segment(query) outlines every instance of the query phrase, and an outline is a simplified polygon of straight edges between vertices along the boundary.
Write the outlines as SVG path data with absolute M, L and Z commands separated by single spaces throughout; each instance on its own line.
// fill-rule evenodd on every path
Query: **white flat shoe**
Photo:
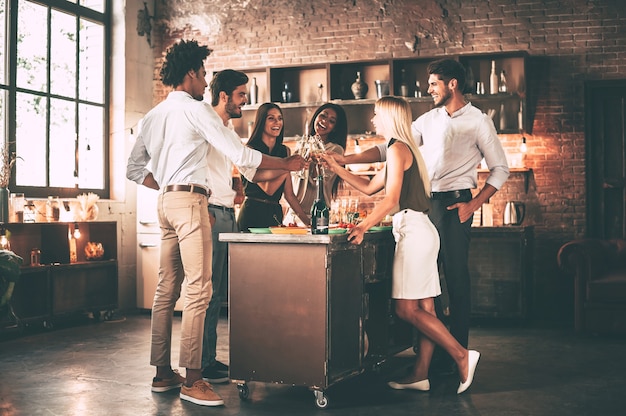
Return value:
M 426 391 L 430 391 L 430 384 L 428 379 L 424 379 L 426 380 L 421 380 L 416 382 L 410 383 L 400 383 L 392 381 L 388 382 L 388 385 L 392 388 L 398 390 L 409 390 Z
M 464 392 L 469 388 L 473 381 L 474 374 L 480 357 L 480 352 L 473 350 L 469 350 L 469 365 L 468 378 L 464 383 L 460 383 L 459 387 L 456 394 L 460 394 Z

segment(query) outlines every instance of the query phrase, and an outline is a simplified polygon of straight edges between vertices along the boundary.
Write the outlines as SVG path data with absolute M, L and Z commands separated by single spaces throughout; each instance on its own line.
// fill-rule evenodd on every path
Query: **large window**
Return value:
M 108 128 L 108 89 L 110 29 L 110 0 L 0 0 L 0 145 L 7 142 L 17 158 L 9 186 L 11 192 L 23 192 L 28 197 L 43 197 L 50 195 L 73 197 L 80 193 L 93 192 L 105 198 L 109 197 Z

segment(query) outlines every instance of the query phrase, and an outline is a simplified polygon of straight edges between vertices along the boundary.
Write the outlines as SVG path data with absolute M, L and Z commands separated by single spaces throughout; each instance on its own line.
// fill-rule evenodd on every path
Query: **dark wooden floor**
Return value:
M 159 394 L 149 391 L 154 369 L 149 364 L 150 316 L 138 313 L 117 322 L 76 322 L 64 328 L 58 325 L 53 330 L 38 330 L 0 339 L 0 415 L 60 415 L 67 416 L 114 415 L 320 415 L 462 415 L 473 416 L 564 415 L 624 415 L 624 395 L 626 383 L 626 339 L 574 335 L 570 329 L 483 326 L 472 328 L 470 345 L 482 353 L 474 384 L 466 394 L 455 395 L 456 381 L 445 378 L 432 380 L 432 392 L 394 391 L 387 387 L 386 381 L 406 371 L 413 361 L 409 350 L 402 356 L 392 358 L 376 372 L 367 372 L 332 386 L 327 390 L 330 406 L 322 410 L 315 407 L 313 394 L 308 388 L 249 382 L 250 399 L 242 401 L 234 384 L 215 385 L 215 390 L 225 399 L 224 407 L 207 408 L 180 401 L 177 391 Z M 228 363 L 228 325 L 225 317 L 219 323 L 218 359 Z M 180 320 L 177 316 L 174 333 L 174 365 L 178 359 L 178 331 Z

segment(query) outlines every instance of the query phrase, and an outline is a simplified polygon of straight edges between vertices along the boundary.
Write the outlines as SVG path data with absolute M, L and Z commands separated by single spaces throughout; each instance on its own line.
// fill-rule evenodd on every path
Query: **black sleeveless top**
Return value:
M 400 197 L 399 202 L 399 210 L 410 209 L 419 212 L 427 213 L 430 208 L 430 199 L 426 196 L 424 185 L 422 181 L 415 156 L 412 153 L 412 164 L 408 169 L 404 171 Z M 398 140 L 395 139 L 391 139 L 388 144 L 388 148 Z
M 242 184 L 245 197 L 246 196 L 271 201 L 278 203 L 283 195 L 284 189 L 284 182 L 273 195 L 266 194 L 256 183 L 250 182 L 242 175 Z M 283 144 L 274 147 L 271 153 L 266 144 L 261 141 L 255 146 L 251 147 L 267 155 L 283 158 L 287 156 L 287 147 Z

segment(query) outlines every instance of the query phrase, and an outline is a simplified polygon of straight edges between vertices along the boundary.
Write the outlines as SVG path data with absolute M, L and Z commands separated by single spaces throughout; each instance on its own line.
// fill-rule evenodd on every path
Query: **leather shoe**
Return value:
M 473 381 L 474 374 L 480 357 L 480 353 L 474 350 L 470 350 L 468 356 L 469 354 L 469 363 L 468 376 L 465 382 L 460 383 L 459 387 L 456 394 L 461 394 L 469 388 Z
M 430 391 L 430 384 L 428 379 L 427 379 L 409 383 L 402 383 L 391 381 L 387 384 L 392 388 L 398 390 L 409 390 L 426 391 Z

